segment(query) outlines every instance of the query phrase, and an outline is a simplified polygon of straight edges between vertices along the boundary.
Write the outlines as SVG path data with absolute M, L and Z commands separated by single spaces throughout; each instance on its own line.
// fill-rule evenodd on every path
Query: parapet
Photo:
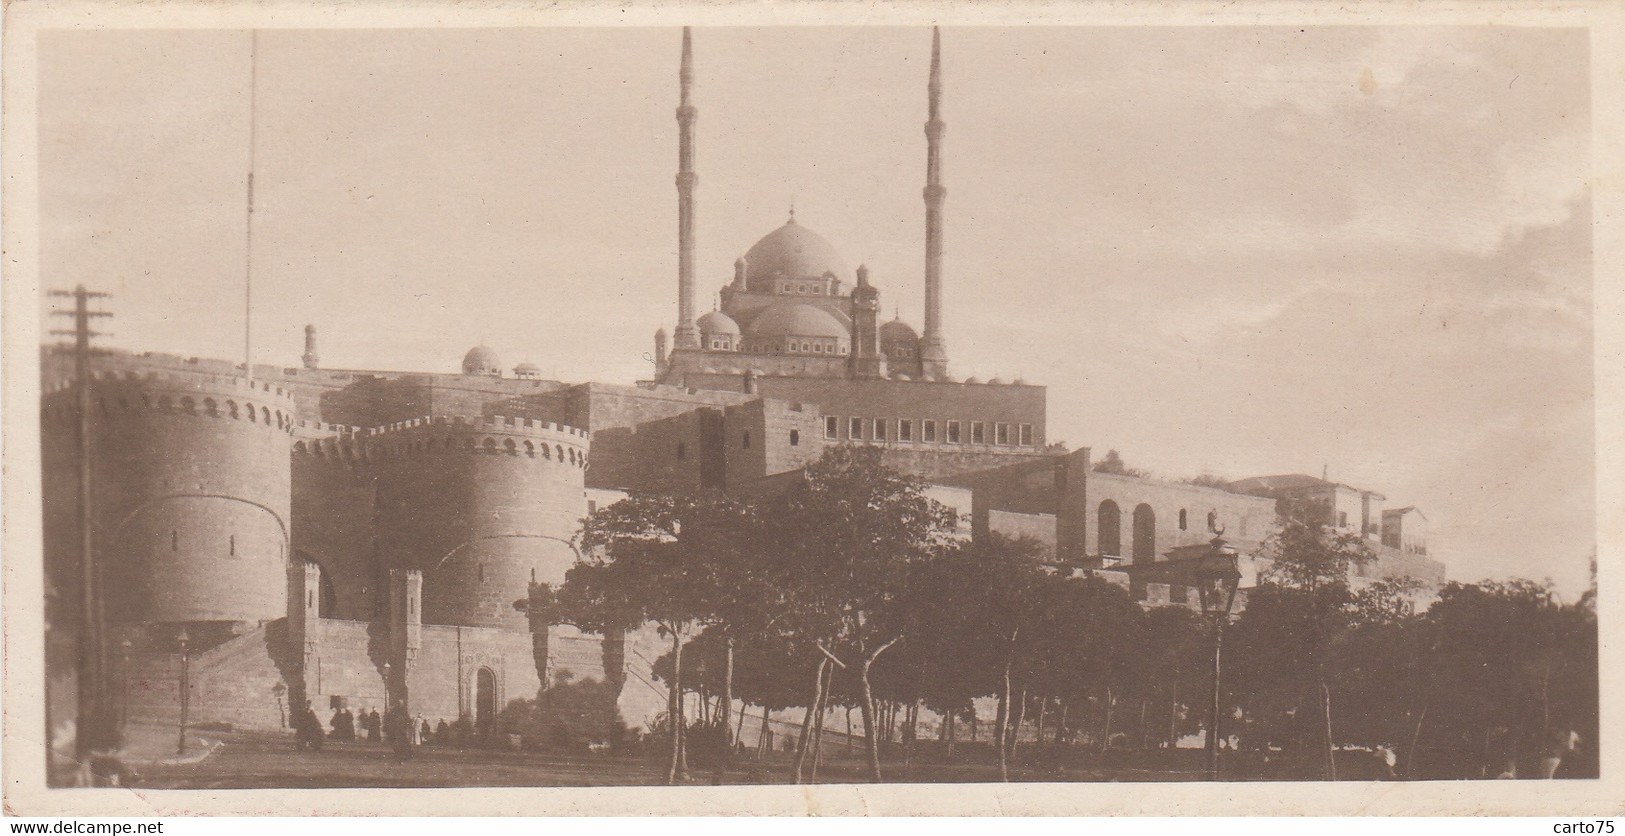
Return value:
M 180 370 L 147 371 L 103 369 L 92 372 L 92 395 L 105 416 L 138 408 L 164 413 L 197 415 L 238 420 L 273 427 L 280 432 L 292 432 L 296 421 L 294 400 L 291 392 L 271 383 L 232 376 Z M 52 396 L 73 391 L 73 380 L 51 381 L 43 406 L 48 413 L 54 409 L 67 410 L 70 406 L 65 397 Z
M 588 461 L 589 432 L 579 428 L 534 419 L 505 416 L 474 418 L 459 416 L 426 416 L 367 429 L 327 425 L 337 431 L 322 437 L 317 436 L 319 424 L 304 427 L 300 433 L 306 438 L 295 443 L 294 453 L 309 453 L 351 462 L 432 452 L 502 454 L 563 463 L 585 469 Z

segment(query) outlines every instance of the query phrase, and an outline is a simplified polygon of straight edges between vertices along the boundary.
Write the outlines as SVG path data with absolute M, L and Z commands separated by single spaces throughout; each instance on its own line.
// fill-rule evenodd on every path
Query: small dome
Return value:
M 974 376 L 967 377 L 962 383 L 969 384 L 980 384 L 981 380 L 973 375 Z
M 833 315 L 822 309 L 812 305 L 796 303 L 780 303 L 770 307 L 751 322 L 751 333 L 752 337 L 767 338 L 786 336 L 817 338 L 832 338 L 844 341 L 850 338 L 848 331 Z
M 899 318 L 885 323 L 878 328 L 881 341 L 918 340 L 918 334 L 913 328 Z
M 986 382 L 990 385 L 1006 385 L 1006 381 L 1000 377 L 996 376 L 988 381 Z
M 896 372 L 891 375 L 892 379 L 900 381 L 910 381 L 913 379 L 908 375 L 901 372 Z
M 541 370 L 539 366 L 529 361 L 525 361 L 514 367 L 513 373 L 516 377 L 524 379 L 532 379 L 540 377 Z
M 463 359 L 462 372 L 466 375 L 479 375 L 502 376 L 502 362 L 494 350 L 482 344 L 469 350 Z
M 772 281 L 782 279 L 818 279 L 829 273 L 844 281 L 850 273 L 834 247 L 822 236 L 798 224 L 793 217 L 786 224 L 760 239 L 744 256 L 747 290 L 762 292 L 772 291 Z
M 719 336 L 736 336 L 741 334 L 741 330 L 736 322 L 726 314 L 719 311 L 712 311 L 698 318 L 697 327 L 703 334 Z

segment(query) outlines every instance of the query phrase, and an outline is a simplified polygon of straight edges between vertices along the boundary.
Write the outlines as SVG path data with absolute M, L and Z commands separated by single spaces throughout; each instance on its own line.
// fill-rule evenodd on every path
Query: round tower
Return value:
M 290 493 L 289 434 L 294 423 L 292 394 L 270 383 L 180 370 L 153 371 L 129 369 L 98 371 L 93 385 L 92 452 L 94 499 L 93 542 L 103 571 L 107 618 L 114 622 L 257 622 L 285 615 Z M 49 437 L 73 420 L 66 391 L 46 394 L 45 434 Z
M 379 555 L 391 565 L 423 572 L 423 623 L 529 631 L 528 619 L 513 604 L 527 597 L 531 581 L 558 585 L 576 558 L 570 542 L 585 514 L 584 479 L 589 444 L 586 431 L 527 419 L 497 416 L 483 419 L 423 418 L 374 430 L 367 439 L 367 455 L 378 478 Z

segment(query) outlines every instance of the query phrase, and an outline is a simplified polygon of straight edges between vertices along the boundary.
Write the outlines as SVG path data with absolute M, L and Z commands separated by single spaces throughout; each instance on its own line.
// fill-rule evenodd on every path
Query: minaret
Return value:
M 922 372 L 927 379 L 939 379 L 947 376 L 947 352 L 941 329 L 943 236 L 943 220 L 942 209 L 947 190 L 941 185 L 942 141 L 945 125 L 940 114 L 941 75 L 940 70 L 940 31 L 934 27 L 928 91 L 928 119 L 925 128 L 928 144 L 927 184 L 923 190 L 926 212 L 925 302 L 924 331 L 921 342 Z
M 850 367 L 854 376 L 862 378 L 876 378 L 885 376 L 885 360 L 880 351 L 878 336 L 879 291 L 869 282 L 869 271 L 865 264 L 856 269 L 857 284 L 851 293 L 853 326 Z
M 694 144 L 693 127 L 697 117 L 697 110 L 690 102 L 693 74 L 690 27 L 684 26 L 683 33 L 680 79 L 680 104 L 675 114 L 679 125 L 679 170 L 676 179 L 679 201 L 679 314 L 674 339 L 676 349 L 700 348 L 694 313 L 694 217 L 693 194 L 698 179 L 694 169 Z
M 319 369 L 319 355 L 317 351 L 316 334 L 316 327 L 312 324 L 306 324 L 305 329 L 305 348 L 302 358 L 303 366 L 308 369 Z
M 668 370 L 667 335 L 665 329 L 659 328 L 654 335 L 655 347 L 654 361 L 656 368 L 655 377 L 657 381 L 664 379 Z

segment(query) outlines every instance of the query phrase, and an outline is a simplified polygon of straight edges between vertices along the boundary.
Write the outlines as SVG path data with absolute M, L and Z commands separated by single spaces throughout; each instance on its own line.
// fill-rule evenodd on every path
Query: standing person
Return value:
M 397 756 L 402 760 L 409 760 L 413 753 L 413 735 L 412 722 L 404 707 L 397 703 L 390 707 L 384 719 L 386 735 Z
M 1578 733 L 1570 729 L 1561 729 L 1553 732 L 1541 763 L 1542 773 L 1542 779 L 1554 779 L 1557 772 L 1566 756 L 1575 750 L 1580 739 Z
M 299 724 L 299 733 L 301 748 L 307 747 L 315 751 L 320 751 L 325 736 L 321 722 L 310 703 L 306 701 L 300 713 Z
M 1387 743 L 1378 746 L 1374 753 L 1379 762 L 1379 766 L 1382 771 L 1381 777 L 1385 780 L 1391 780 L 1396 778 L 1395 767 L 1397 763 L 1397 755 Z
M 421 715 L 418 715 L 419 727 L 418 744 L 423 745 L 429 743 L 432 738 L 432 732 L 429 723 Z
M 416 717 L 408 719 L 411 741 L 413 746 L 421 746 L 423 742 L 422 728 L 426 727 L 426 722 L 422 722 L 421 714 Z
M 372 743 L 377 743 L 382 741 L 382 719 L 377 709 L 373 707 L 368 716 L 368 740 Z

